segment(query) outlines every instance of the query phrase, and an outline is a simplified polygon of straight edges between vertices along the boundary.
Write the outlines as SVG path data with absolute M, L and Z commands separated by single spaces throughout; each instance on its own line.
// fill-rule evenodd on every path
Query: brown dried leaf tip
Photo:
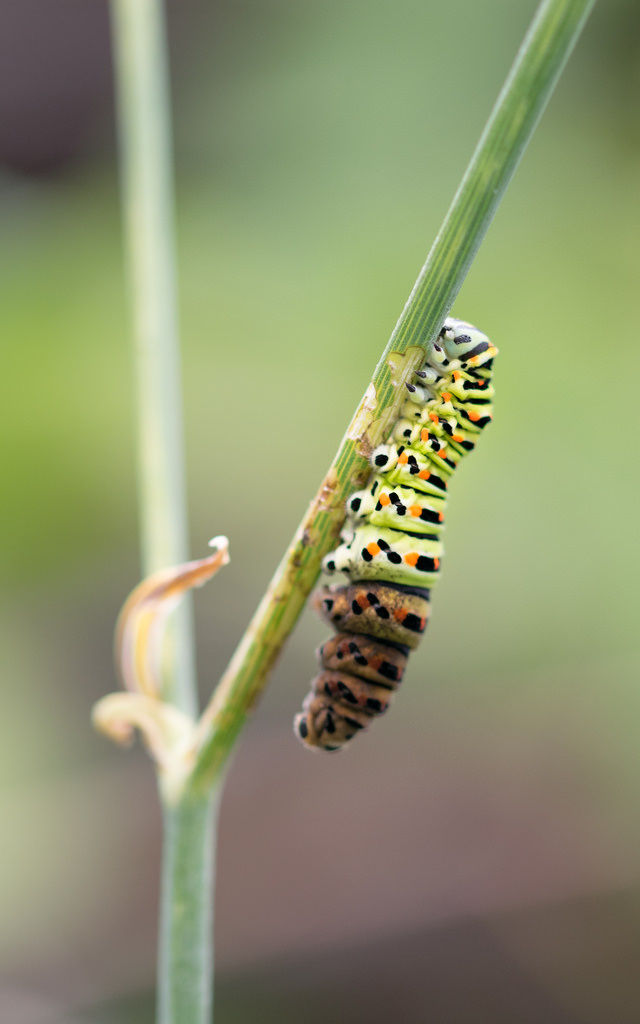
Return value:
M 193 760 L 195 723 L 191 717 L 162 699 L 161 680 L 162 644 L 168 617 L 188 590 L 207 581 L 229 562 L 227 537 L 219 536 L 209 542 L 214 551 L 209 557 L 157 572 L 142 581 L 132 592 L 124 604 L 116 626 L 115 658 L 126 692 L 107 695 L 94 706 L 92 717 L 95 727 L 117 743 L 125 745 L 132 743 L 136 727 L 140 731 L 146 746 L 162 772 L 166 781 L 182 779 L 189 771 Z

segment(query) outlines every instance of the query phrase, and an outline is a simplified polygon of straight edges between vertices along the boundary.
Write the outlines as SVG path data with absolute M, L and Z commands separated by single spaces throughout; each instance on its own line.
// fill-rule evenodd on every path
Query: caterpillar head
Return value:
M 489 350 L 493 348 L 489 339 L 485 334 L 469 323 L 448 317 L 434 346 L 431 361 L 441 366 L 445 366 L 454 361 L 458 364 L 464 364 L 471 361 L 471 365 L 478 365 L 490 357 Z

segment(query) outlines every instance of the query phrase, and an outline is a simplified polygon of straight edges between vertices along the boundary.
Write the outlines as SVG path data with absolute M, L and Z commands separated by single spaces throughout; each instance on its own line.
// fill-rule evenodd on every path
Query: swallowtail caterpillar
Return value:
M 483 333 L 465 321 L 447 318 L 430 356 L 407 386 L 406 401 L 386 443 L 371 454 L 372 477 L 366 488 L 351 495 L 347 502 L 347 517 L 340 545 L 323 560 L 325 573 L 345 573 L 350 583 L 319 587 L 313 598 L 314 607 L 336 632 L 317 651 L 321 668 L 294 722 L 294 731 L 307 746 L 328 751 L 340 750 L 353 736 L 386 711 L 403 677 L 409 652 L 418 645 L 430 615 L 430 588 L 437 582 L 443 550 L 441 541 L 449 481 L 461 459 L 474 448 L 483 428 L 492 420 L 492 363 L 497 350 Z

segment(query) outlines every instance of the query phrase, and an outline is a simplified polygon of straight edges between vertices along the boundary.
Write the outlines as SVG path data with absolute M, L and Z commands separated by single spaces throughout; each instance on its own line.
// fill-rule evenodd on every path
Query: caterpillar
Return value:
M 410 651 L 418 645 L 429 620 L 431 587 L 437 582 L 443 550 L 441 541 L 449 480 L 461 459 L 474 448 L 483 428 L 492 420 L 492 366 L 497 350 L 480 330 L 462 320 L 447 318 L 429 357 L 407 387 L 406 401 L 386 443 L 376 448 L 371 455 L 372 476 L 365 489 L 353 493 L 347 501 L 347 517 L 339 546 L 325 557 L 322 567 L 327 574 L 345 573 L 350 583 L 320 586 L 311 600 L 317 612 L 337 631 L 316 651 L 321 668 L 294 722 L 294 732 L 309 747 L 335 752 L 387 710 L 403 676 Z

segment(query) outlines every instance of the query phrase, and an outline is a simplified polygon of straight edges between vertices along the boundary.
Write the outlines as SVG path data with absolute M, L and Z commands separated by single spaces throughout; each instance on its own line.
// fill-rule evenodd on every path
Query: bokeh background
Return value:
M 289 726 L 314 670 L 313 650 L 327 630 L 305 614 L 235 755 L 222 807 L 217 893 L 217 957 L 219 1024 L 286 1021 L 566 1024 L 636 1024 L 640 1016 L 640 824 L 637 405 L 640 154 L 638 119 L 640 10 L 632 0 L 608 0 L 597 7 L 456 304 L 455 312 L 483 327 L 498 344 L 496 421 L 454 483 L 446 538 L 447 558 L 430 629 L 391 715 L 340 757 L 311 756 L 296 743 Z M 333 454 L 431 243 L 535 6 L 533 0 L 323 0 L 176 0 L 169 4 L 176 138 L 178 231 L 192 555 L 203 556 L 210 535 L 228 533 L 233 562 L 196 600 L 202 695 L 215 683 Z M 152 771 L 143 753 L 117 751 L 89 728 L 90 705 L 115 686 L 110 647 L 117 608 L 139 577 L 132 372 L 120 219 L 107 4 L 101 0 L 0 0 L 0 298 L 2 459 L 0 963 L 0 1017 L 11 1024 L 135 1024 L 152 1019 L 160 828 Z

